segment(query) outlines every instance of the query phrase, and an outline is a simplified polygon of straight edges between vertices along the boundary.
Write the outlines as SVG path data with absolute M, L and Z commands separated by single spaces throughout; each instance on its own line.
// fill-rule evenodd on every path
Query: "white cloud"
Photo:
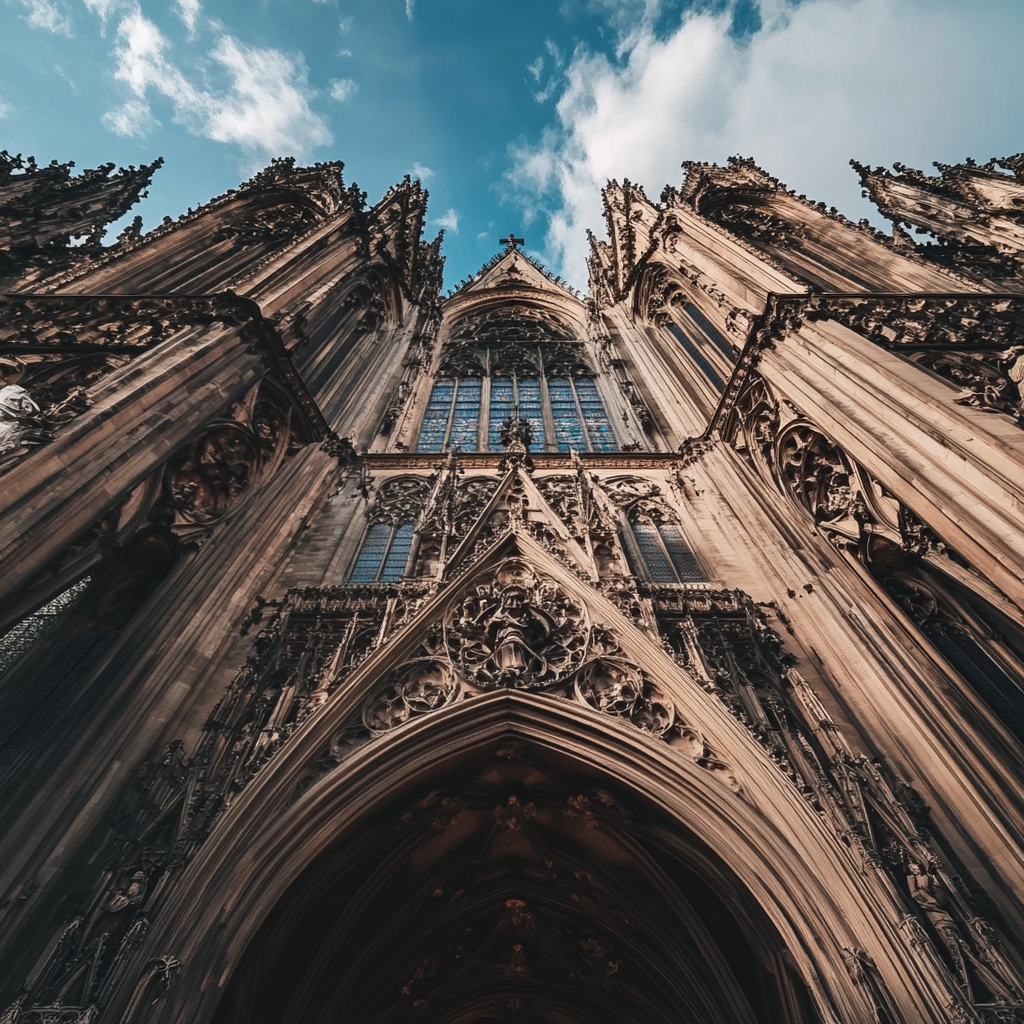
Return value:
M 408 19 L 411 20 L 413 19 L 413 13 L 415 2 L 415 0 L 405 0 L 405 12 Z
M 92 13 L 96 15 L 105 21 L 114 10 L 124 5 L 122 0 L 84 0 L 85 7 Z
M 186 28 L 190 39 L 195 39 L 197 32 L 196 28 L 199 15 L 201 11 L 201 4 L 200 0 L 176 0 L 177 14 Z
M 340 102 L 344 102 L 352 96 L 357 91 L 358 87 L 357 83 L 351 79 L 335 79 L 330 82 L 330 95 L 333 100 Z
M 0 100 L 0 120 L 7 118 L 14 108 L 10 104 Z
M 77 94 L 78 90 L 74 81 L 61 65 L 57 64 L 54 69 L 58 76 L 65 80 L 73 92 Z
M 449 208 L 445 214 L 434 220 L 434 224 L 438 227 L 457 234 L 459 222 L 459 213 L 453 208 Z
M 535 81 L 539 83 L 544 67 L 544 59 L 541 54 L 533 63 L 527 66 L 527 70 L 531 73 Z
M 119 107 L 106 112 L 102 117 L 102 122 L 107 129 L 120 136 L 141 138 L 149 135 L 154 127 L 160 124 L 153 116 L 148 105 L 143 101 L 136 99 L 127 101 Z
M 108 114 L 103 121 L 110 129 L 135 134 L 156 122 L 147 119 L 149 90 L 167 99 L 174 108 L 174 119 L 196 134 L 221 142 L 237 144 L 248 151 L 264 155 L 302 155 L 311 148 L 331 142 L 331 135 L 323 119 L 311 110 L 306 68 L 301 58 L 294 59 L 277 50 L 248 47 L 229 35 L 222 35 L 208 56 L 228 82 L 219 92 L 195 86 L 165 54 L 169 44 L 158 28 L 136 8 L 123 18 L 118 28 L 115 78 L 127 84 L 135 99 Z
M 410 173 L 413 178 L 417 178 L 424 182 L 436 175 L 435 172 L 430 168 L 418 162 L 414 164 Z
M 904 162 L 918 166 L 1019 150 L 1024 136 L 1024 69 L 1016 51 L 1024 30 L 1024 5 L 1017 0 L 992 0 L 982 8 L 949 0 L 807 0 L 796 8 L 783 0 L 761 0 L 762 29 L 742 41 L 730 33 L 730 15 L 689 14 L 667 35 L 657 36 L 651 24 L 658 0 L 596 0 L 612 12 L 631 8 L 632 20 L 620 20 L 619 60 L 580 47 L 567 64 L 555 122 L 535 144 L 512 147 L 513 166 L 506 179 L 527 217 L 549 213 L 548 246 L 574 284 L 583 283 L 586 228 L 602 227 L 599 191 L 610 176 L 642 182 L 654 198 L 665 183 L 679 184 L 681 159 L 721 161 L 739 150 L 793 187 L 857 217 L 865 213 L 857 179 L 846 163 L 851 156 L 870 163 Z
M 490 236 L 490 231 L 482 231 L 476 235 L 477 242 L 483 242 L 487 240 Z
M 347 33 L 351 30 L 354 20 L 353 16 L 347 16 L 339 20 L 339 31 L 343 34 Z M 328 0 L 317 0 L 317 2 L 328 2 Z
M 31 27 L 44 29 L 53 33 L 70 37 L 72 33 L 70 20 L 66 12 L 52 0 L 13 0 L 26 10 L 25 19 Z

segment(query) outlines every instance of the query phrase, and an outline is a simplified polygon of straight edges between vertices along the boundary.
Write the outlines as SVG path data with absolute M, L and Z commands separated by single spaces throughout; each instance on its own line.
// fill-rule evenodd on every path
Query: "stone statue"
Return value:
M 44 428 L 39 418 L 41 411 L 24 387 L 12 384 L 0 388 L 0 457 L 28 446 L 41 444 L 53 438 L 52 433 Z

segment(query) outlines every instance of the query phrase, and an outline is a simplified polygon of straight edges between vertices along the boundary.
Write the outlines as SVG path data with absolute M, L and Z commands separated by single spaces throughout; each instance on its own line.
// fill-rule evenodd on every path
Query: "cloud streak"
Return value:
M 864 213 L 858 182 L 846 164 L 851 155 L 870 162 L 956 160 L 972 154 L 985 159 L 1001 149 L 1020 149 L 1024 133 L 1024 114 L 1015 98 L 1024 93 L 1024 69 L 1014 52 L 1024 30 L 1024 6 L 1012 0 L 992 0 L 985 18 L 954 0 L 808 0 L 796 7 L 783 0 L 760 0 L 761 29 L 746 39 L 735 38 L 729 14 L 686 14 L 669 33 L 657 34 L 652 26 L 658 3 L 607 0 L 607 7 L 632 7 L 633 20 L 616 22 L 621 31 L 618 58 L 579 47 L 566 67 L 554 122 L 534 143 L 511 146 L 512 165 L 505 183 L 527 217 L 548 216 L 548 247 L 575 285 L 584 283 L 585 229 L 602 225 L 599 190 L 610 176 L 644 182 L 654 196 L 666 182 L 678 183 L 681 159 L 722 161 L 733 152 L 748 154 L 793 187 L 859 216 Z M 979 71 L 1000 68 L 998 76 Z
M 56 34 L 71 37 L 72 33 L 71 23 L 67 13 L 63 10 L 52 0 L 13 0 L 26 11 L 24 16 L 29 25 L 34 28 L 40 28 Z
M 457 234 L 459 229 L 459 213 L 453 208 L 449 208 L 445 214 L 435 219 L 434 224 L 438 227 Z
M 104 116 L 104 125 L 121 135 L 144 135 L 158 123 L 149 108 L 149 96 L 154 93 L 172 104 L 173 119 L 193 133 L 218 142 L 236 144 L 257 156 L 302 155 L 333 140 L 326 124 L 309 106 L 314 93 L 308 86 L 306 67 L 300 58 L 292 58 L 278 50 L 249 47 L 228 34 L 222 35 L 208 55 L 211 67 L 224 82 L 221 89 L 202 88 L 193 83 L 167 55 L 169 44 L 156 25 L 135 6 L 120 22 L 117 34 L 115 78 L 125 84 L 133 96 L 124 104 Z
M 351 79 L 347 78 L 345 79 L 335 79 L 330 82 L 330 95 L 332 99 L 338 102 L 344 102 L 350 98 L 358 89 L 357 83 Z

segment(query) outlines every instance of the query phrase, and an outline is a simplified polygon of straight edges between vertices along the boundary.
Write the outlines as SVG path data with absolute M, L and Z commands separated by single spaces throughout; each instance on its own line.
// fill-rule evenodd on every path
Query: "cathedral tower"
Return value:
M 654 202 L 629 180 L 604 189 L 607 242 L 592 237 L 589 295 L 580 295 L 540 266 L 513 235 L 479 272 L 443 298 L 441 239 L 423 240 L 427 193 L 407 177 L 372 207 L 336 164 L 275 163 L 236 190 L 144 236 L 136 225 L 103 248 L 103 225 L 123 215 L 157 169 L 38 167 L 7 156 L 0 170 L 0 730 L 0 954 L 2 1024 L 320 1024 L 520 1022 L 538 1024 L 860 1024 L 1024 1021 L 1024 560 L 1022 158 L 921 172 L 857 169 L 895 231 L 889 237 L 794 194 L 749 160 L 685 165 L 685 179 Z

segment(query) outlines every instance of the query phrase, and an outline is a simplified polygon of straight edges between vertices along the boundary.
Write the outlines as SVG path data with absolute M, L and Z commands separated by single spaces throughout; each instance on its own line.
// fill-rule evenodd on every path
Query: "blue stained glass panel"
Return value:
M 503 451 L 500 436 L 500 428 L 505 419 L 512 415 L 514 408 L 514 393 L 512 380 L 507 378 L 493 378 L 491 382 L 490 397 L 489 432 L 488 442 L 490 451 Z
M 377 580 L 380 568 L 386 552 L 391 534 L 391 526 L 385 523 L 376 523 L 371 525 L 365 536 L 359 555 L 349 577 L 351 582 L 373 582 Z
M 655 583 L 674 583 L 678 582 L 676 574 L 659 541 L 657 528 L 652 523 L 634 522 L 630 525 L 647 569 L 649 578 Z
M 414 531 L 414 525 L 411 520 L 403 523 L 395 530 L 391 545 L 386 557 L 380 577 L 381 581 L 394 581 L 399 579 L 405 572 L 412 543 Z
M 602 402 L 595 382 L 592 378 L 580 377 L 574 381 L 591 447 L 595 451 L 617 451 L 617 442 L 608 417 Z
M 571 384 L 568 379 L 553 378 L 548 380 L 548 390 L 555 429 L 557 450 L 562 451 L 588 449 L 579 418 Z
M 706 577 L 699 563 L 687 543 L 680 527 L 674 524 L 661 524 L 658 529 L 680 582 L 705 582 Z
M 478 440 L 481 390 L 481 380 L 471 378 L 459 380 L 455 404 L 448 449 L 459 447 L 468 451 L 477 451 Z
M 530 450 L 537 451 L 547 450 L 547 446 L 543 420 L 543 410 L 540 381 L 536 378 L 518 381 L 519 397 L 519 413 L 521 418 L 530 422 L 533 434 L 533 439 Z
M 451 406 L 455 391 L 455 382 L 451 380 L 439 380 L 434 385 L 421 425 L 417 448 L 421 452 L 439 452 L 443 450 Z

